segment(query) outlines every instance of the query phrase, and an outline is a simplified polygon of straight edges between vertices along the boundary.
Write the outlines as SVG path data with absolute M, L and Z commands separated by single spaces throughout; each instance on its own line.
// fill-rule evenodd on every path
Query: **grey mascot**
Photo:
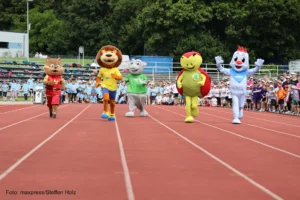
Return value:
M 127 90 L 128 102 L 129 106 L 129 110 L 130 111 L 125 114 L 126 117 L 133 117 L 135 114 L 135 110 L 137 107 L 140 111 L 140 116 L 144 117 L 149 115 L 148 114 L 144 108 L 147 96 L 147 78 L 142 72 L 144 68 L 146 65 L 146 63 L 138 59 L 132 59 L 129 65 L 129 68 L 124 70 L 125 72 L 129 72 L 129 74 L 124 79 L 127 84 L 128 82 Z

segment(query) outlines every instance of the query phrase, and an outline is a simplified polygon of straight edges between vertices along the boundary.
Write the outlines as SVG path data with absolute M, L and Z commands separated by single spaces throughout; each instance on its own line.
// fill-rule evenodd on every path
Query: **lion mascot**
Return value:
M 233 118 L 232 124 L 240 124 L 241 122 L 240 120 L 243 116 L 243 112 L 245 101 L 246 94 L 247 78 L 259 71 L 263 64 L 265 60 L 259 59 L 255 62 L 255 68 L 249 70 L 249 56 L 246 49 L 243 47 L 238 47 L 238 49 L 233 55 L 232 59 L 230 63 L 231 69 L 226 69 L 220 64 L 224 63 L 224 62 L 221 56 L 215 57 L 217 67 L 220 72 L 226 74 L 224 75 L 230 76 L 229 89 L 232 97 L 233 105 L 232 109 L 233 111 Z
M 96 83 L 95 87 L 97 88 L 101 85 L 103 97 L 104 111 L 102 115 L 101 114 L 101 118 L 106 119 L 110 121 L 115 121 L 115 104 L 116 92 L 118 87 L 117 82 L 118 81 L 123 79 L 121 74 L 118 68 L 122 61 L 122 55 L 121 51 L 117 48 L 113 46 L 109 45 L 102 47 L 97 54 L 96 58 L 97 62 L 100 67 L 100 69 L 96 79 Z M 109 113 L 108 107 L 108 103 L 110 103 L 110 111 Z
M 144 108 L 145 103 L 147 98 L 147 89 L 146 87 L 148 79 L 147 78 L 142 72 L 144 68 L 147 64 L 139 59 L 132 59 L 129 65 L 129 68 L 124 70 L 125 71 L 130 73 L 124 79 L 127 84 L 128 82 L 127 90 L 128 96 L 129 110 L 130 111 L 125 114 L 126 117 L 133 117 L 134 115 L 135 108 L 138 108 L 140 111 L 140 116 L 144 117 L 148 115 Z
M 47 105 L 49 109 L 50 118 L 56 118 L 57 114 L 58 107 L 60 103 L 61 90 L 65 90 L 65 82 L 62 76 L 63 72 L 64 74 L 64 69 L 61 63 L 61 59 L 60 58 L 56 59 L 47 57 L 46 59 L 46 63 L 44 66 L 44 71 L 46 75 L 43 82 L 44 82 L 45 87 L 46 91 L 45 91 L 47 98 Z
M 202 63 L 202 56 L 197 52 L 191 51 L 193 52 L 188 52 L 182 55 L 180 61 L 181 67 L 182 65 L 183 70 L 178 74 L 176 84 L 178 92 L 185 97 L 186 107 L 185 105 L 186 115 L 185 123 L 190 123 L 194 121 L 193 117 L 199 116 L 198 103 L 198 97 L 202 98 L 206 96 L 209 92 L 211 87 L 211 80 L 208 74 L 202 69 L 200 67 Z

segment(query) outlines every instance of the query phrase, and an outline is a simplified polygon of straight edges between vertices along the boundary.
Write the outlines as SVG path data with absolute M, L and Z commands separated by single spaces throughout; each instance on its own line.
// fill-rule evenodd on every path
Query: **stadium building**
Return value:
M 28 57 L 28 40 L 27 33 L 6 32 L 1 31 L 0 32 L 0 57 Z

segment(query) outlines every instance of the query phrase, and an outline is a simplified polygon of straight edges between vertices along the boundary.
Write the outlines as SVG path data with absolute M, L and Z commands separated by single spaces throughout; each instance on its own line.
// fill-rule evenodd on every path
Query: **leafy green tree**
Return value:
M 31 25 L 30 34 L 30 50 L 32 55 L 35 52 L 43 52 L 43 54 L 50 54 L 54 55 L 65 54 L 68 48 L 68 42 L 67 35 L 65 31 L 65 26 L 64 21 L 58 20 L 54 14 L 53 10 L 48 10 L 42 13 L 38 12 L 36 8 L 30 10 L 30 21 Z M 14 23 L 15 27 L 19 27 L 21 29 L 14 29 L 18 31 L 23 28 L 22 27 L 26 26 L 26 22 L 16 21 Z

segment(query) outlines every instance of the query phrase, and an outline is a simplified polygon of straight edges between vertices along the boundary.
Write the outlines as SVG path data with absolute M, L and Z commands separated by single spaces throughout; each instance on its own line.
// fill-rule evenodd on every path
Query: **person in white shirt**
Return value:
M 207 105 L 211 105 L 211 101 L 213 93 L 212 95 L 213 87 L 213 85 L 212 85 L 210 90 L 206 97 Z
M 229 88 L 229 83 L 227 83 L 226 86 L 226 97 L 225 98 L 227 102 L 228 107 L 231 108 L 232 106 L 232 99 L 231 94 Z
M 217 102 L 218 104 L 217 100 L 218 99 L 214 96 L 213 95 L 211 100 L 212 104 L 211 103 L 212 107 L 217 107 L 218 106 Z
M 177 105 L 178 105 L 178 92 L 175 81 L 172 81 L 172 85 L 170 87 L 171 91 L 173 94 L 174 100 L 174 104 Z
M 157 95 L 155 100 L 157 105 L 161 105 L 162 103 L 162 97 L 160 91 Z
M 10 94 L 11 98 L 10 99 L 11 101 L 15 101 L 16 96 L 16 92 L 17 88 L 16 82 L 17 81 L 13 80 L 12 81 L 10 84 Z
M 164 90 L 164 95 L 167 94 L 168 94 L 172 91 L 171 90 L 169 83 L 165 83 Z
M 34 78 L 33 80 L 32 75 L 30 75 L 30 77 L 27 81 L 27 83 L 29 87 L 29 95 L 31 99 L 29 100 L 33 101 L 34 95 Z
M 7 93 L 9 89 L 9 85 L 7 84 L 5 80 L 4 79 L 2 86 L 1 84 L 3 99 L 3 101 L 6 101 L 7 97 Z
M 162 104 L 164 105 L 168 105 L 169 98 L 165 93 L 162 99 Z

